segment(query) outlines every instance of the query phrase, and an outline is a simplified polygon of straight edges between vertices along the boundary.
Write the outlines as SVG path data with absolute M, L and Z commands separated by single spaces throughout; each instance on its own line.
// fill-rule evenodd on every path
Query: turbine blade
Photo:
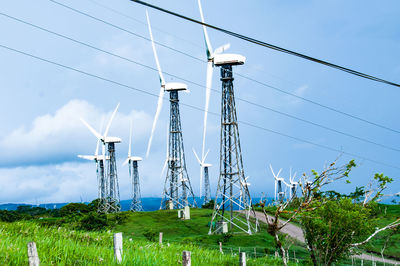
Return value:
M 204 111 L 203 130 L 203 134 L 202 153 L 202 158 L 204 158 L 205 140 L 206 139 L 207 123 L 208 114 L 209 104 L 211 89 L 212 82 L 213 66 L 211 61 L 209 61 L 207 67 L 206 86 L 205 105 Z
M 207 58 L 210 59 L 212 59 L 213 55 L 212 47 L 209 39 L 207 31 L 206 26 L 203 25 L 203 31 L 206 47 Z M 201 0 L 198 0 L 198 4 L 201 18 L 201 20 L 204 24 L 204 17 L 202 9 Z
M 122 165 L 124 166 L 129 162 L 130 158 L 128 157 L 124 162 Z
M 102 136 L 92 127 L 82 118 L 80 119 L 82 122 L 92 133 L 93 134 L 95 135 L 97 139 L 102 139 Z
M 275 179 L 276 179 L 276 176 L 274 172 L 271 164 L 269 165 L 270 167 L 270 169 L 272 173 L 273 174 Z
M 228 43 L 226 44 L 221 46 L 215 49 L 214 54 L 219 54 L 224 52 L 230 48 L 230 43 Z
M 104 140 L 107 137 L 112 121 L 114 118 L 116 114 L 120 104 L 118 103 L 116 107 L 111 116 L 106 128 L 104 135 Z
M 149 155 L 150 151 L 154 134 L 157 122 L 162 108 L 164 92 L 164 88 L 162 86 L 160 89 L 158 100 L 157 107 L 153 122 L 151 133 L 148 144 L 146 154 L 146 159 Z
M 99 146 L 100 142 L 100 138 L 99 140 L 98 138 L 95 152 L 95 156 L 98 156 Z
M 164 172 L 167 166 L 168 160 L 168 159 L 167 157 L 164 163 L 160 177 L 161 180 L 164 174 Z
M 161 86 L 165 86 L 165 80 L 162 73 L 158 57 L 154 42 L 153 36 L 151 28 L 151 25 L 147 9 L 146 11 L 146 15 L 148 27 L 149 33 L 150 35 L 153 52 L 155 59 L 159 75 Z
M 132 118 L 130 121 L 130 130 L 129 145 L 128 154 L 128 158 L 131 157 L 131 150 L 132 134 Z
M 194 149 L 193 147 L 192 150 L 196 158 L 200 165 L 202 165 L 202 163 Z
M 207 156 L 210 150 L 211 149 L 208 149 L 203 159 L 203 162 L 201 163 L 204 163 Z
M 91 161 L 95 160 L 95 156 L 89 155 L 78 155 L 78 157 L 86 160 L 91 160 Z
M 95 156 L 98 156 L 99 149 L 100 139 L 98 139 L 95 152 Z M 102 132 L 104 123 L 104 118 L 103 116 L 100 127 L 100 132 Z

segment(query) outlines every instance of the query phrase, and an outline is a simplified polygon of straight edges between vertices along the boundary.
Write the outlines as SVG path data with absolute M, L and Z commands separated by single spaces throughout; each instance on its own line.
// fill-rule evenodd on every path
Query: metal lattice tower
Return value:
M 104 159 L 100 159 L 99 161 L 98 159 L 98 171 L 97 169 L 98 177 L 98 185 L 99 183 L 98 194 L 99 201 L 98 210 L 100 212 L 107 212 L 108 210 L 107 197 L 108 186 L 106 180 L 104 164 Z
M 196 206 L 194 195 L 188 174 L 187 173 L 184 150 L 182 131 L 180 118 L 179 105 L 178 90 L 185 90 L 181 88 L 170 88 L 165 90 L 170 91 L 170 116 L 169 133 L 168 156 L 168 167 L 160 209 L 175 209 L 182 208 L 186 206 Z M 190 197 L 192 198 L 192 203 L 187 199 Z
M 106 179 L 108 187 L 107 203 L 106 201 L 107 206 L 105 208 L 106 212 L 119 212 L 121 208 L 120 206 L 120 202 L 119 185 L 117 171 L 115 153 L 115 143 L 113 142 L 109 142 L 105 144 L 107 144 L 109 160 L 107 160 L 107 171 Z
M 205 165 L 204 166 L 204 194 L 203 205 L 210 202 L 211 198 L 210 184 L 209 179 L 209 172 L 208 170 L 209 166 Z
M 215 202 L 209 233 L 222 233 L 226 232 L 228 225 L 230 231 L 234 227 L 250 234 L 258 231 L 258 221 L 256 220 L 255 225 L 250 219 L 250 215 L 256 218 L 248 187 L 244 173 L 239 134 L 234 94 L 232 70 L 232 65 L 240 65 L 244 63 L 244 59 L 239 55 L 227 55 L 217 60 L 217 57 L 214 58 L 214 65 L 221 67 L 222 94 L 221 109 L 221 132 L 220 155 L 220 174 L 216 193 Z M 212 227 L 215 223 L 215 228 Z
M 139 179 L 138 166 L 138 160 L 130 160 L 129 163 L 129 173 L 131 177 L 132 183 L 132 200 L 130 208 L 131 211 L 143 211 L 140 189 Z

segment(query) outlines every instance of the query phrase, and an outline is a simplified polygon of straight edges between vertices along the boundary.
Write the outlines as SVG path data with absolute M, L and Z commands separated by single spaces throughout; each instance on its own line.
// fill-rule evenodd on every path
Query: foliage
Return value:
M 101 231 L 107 229 L 110 224 L 105 214 L 99 214 L 95 212 L 90 212 L 81 219 L 79 229 L 81 229 L 89 231 Z
M 90 209 L 87 204 L 81 203 L 69 203 L 61 208 L 60 210 L 60 214 L 62 217 L 73 216 L 79 216 L 83 214 L 87 213 L 91 210 Z
M 215 201 L 213 200 L 211 200 L 207 203 L 206 203 L 203 205 L 202 206 L 203 209 L 213 209 L 214 207 Z
M 351 198 L 342 198 L 338 200 L 328 200 L 322 204 L 319 202 L 315 202 L 310 206 L 316 208 L 301 214 L 300 220 L 303 226 L 308 245 L 312 248 L 318 264 L 322 265 L 330 265 L 350 255 L 351 244 L 362 240 L 373 232 L 376 221 L 371 217 L 369 208 L 364 207 L 363 204 L 353 203 Z
M 155 232 L 151 229 L 147 229 L 143 234 L 149 242 L 150 241 L 154 241 L 152 242 L 156 241 L 156 239 L 157 233 Z

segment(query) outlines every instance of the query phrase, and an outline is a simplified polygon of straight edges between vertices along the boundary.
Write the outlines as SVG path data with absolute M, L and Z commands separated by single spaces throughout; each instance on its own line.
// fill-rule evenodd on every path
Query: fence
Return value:
M 219 247 L 219 252 L 237 258 L 238 265 L 246 265 L 246 259 L 250 257 L 256 258 L 263 257 L 280 257 L 277 253 L 273 256 L 266 254 L 255 247 L 250 250 L 247 248 L 238 248 L 224 247 L 222 241 L 216 246 L 213 248 L 218 250 Z M 114 258 L 117 263 L 122 263 L 123 245 L 123 240 L 122 233 L 115 233 L 113 236 Z M 35 242 L 29 242 L 27 246 L 27 250 L 28 256 L 29 266 L 40 266 L 40 261 L 37 248 Z M 186 250 L 182 252 L 182 265 L 187 266 L 191 266 L 191 262 L 192 256 L 191 252 Z M 291 254 L 287 254 L 287 258 L 294 263 L 301 263 L 306 261 L 300 258 L 296 258 L 296 253 L 292 252 Z M 368 265 L 362 260 L 358 260 L 358 264 L 356 260 L 352 259 L 351 265 Z M 159 237 L 159 246 L 163 245 L 163 234 L 164 233 L 160 232 Z M 211 245 L 201 245 L 204 246 L 208 246 L 208 250 Z M 376 262 L 372 262 L 372 265 L 376 265 Z M 169 243 L 166 244 L 169 246 Z

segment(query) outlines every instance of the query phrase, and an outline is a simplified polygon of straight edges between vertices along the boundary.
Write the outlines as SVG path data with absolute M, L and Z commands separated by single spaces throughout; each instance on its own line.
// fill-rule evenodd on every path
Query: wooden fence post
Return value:
M 119 263 L 123 262 L 122 261 L 123 244 L 122 237 L 122 233 L 116 233 L 115 232 L 113 241 L 114 243 L 114 257 L 117 261 Z
M 255 259 L 257 256 L 256 251 L 256 247 L 254 247 L 254 253 Z
M 191 252 L 189 251 L 183 251 L 182 256 L 182 266 L 191 266 Z
M 222 246 L 222 242 L 219 242 L 219 248 L 221 253 L 223 253 Z
M 39 257 L 37 252 L 36 243 L 34 242 L 29 242 L 27 246 L 27 247 L 29 266 L 39 266 L 40 264 L 40 262 Z
M 161 231 L 159 234 L 159 244 L 162 245 L 163 234 Z
M 242 266 L 246 266 L 246 254 L 245 252 L 241 252 L 239 255 L 239 265 Z

